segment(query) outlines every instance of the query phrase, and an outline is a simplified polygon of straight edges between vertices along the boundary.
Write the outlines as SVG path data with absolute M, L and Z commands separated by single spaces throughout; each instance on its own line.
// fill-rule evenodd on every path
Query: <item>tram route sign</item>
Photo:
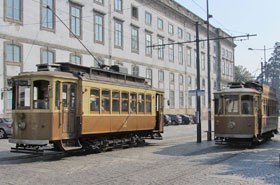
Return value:
M 190 90 L 189 93 L 190 96 L 204 96 L 205 94 L 205 90 Z

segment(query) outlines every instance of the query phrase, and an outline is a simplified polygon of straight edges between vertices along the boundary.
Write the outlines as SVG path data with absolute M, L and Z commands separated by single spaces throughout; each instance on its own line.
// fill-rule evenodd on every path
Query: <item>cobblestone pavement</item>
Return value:
M 154 185 L 171 184 L 211 185 L 222 184 L 244 184 L 248 185 L 253 184 L 280 184 L 280 169 L 279 165 L 280 143 L 280 135 L 276 135 L 273 140 L 251 149 L 245 148 L 236 148 L 224 146 L 217 146 L 212 142 L 206 142 L 206 133 L 203 132 L 202 143 L 196 144 L 196 125 L 182 125 L 165 127 L 164 140 L 147 140 L 149 146 L 114 150 L 115 151 L 96 154 L 68 156 L 64 157 L 53 156 L 51 157 L 24 158 L 22 154 L 13 154 L 9 153 L 9 149 L 12 145 L 5 140 L 0 140 L 0 184 L 18 184 L 22 185 L 29 184 L 92 184 L 103 185 L 120 184 L 124 185 L 139 184 L 156 184 Z M 207 123 L 203 123 L 203 131 L 207 130 Z

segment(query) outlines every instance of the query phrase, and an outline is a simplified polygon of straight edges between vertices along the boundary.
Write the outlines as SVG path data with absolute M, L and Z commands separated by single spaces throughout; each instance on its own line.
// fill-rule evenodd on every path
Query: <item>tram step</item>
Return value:
M 70 139 L 68 140 L 63 140 L 61 141 L 61 145 L 64 151 L 67 151 L 78 150 L 82 148 L 82 146 L 79 141 L 78 139 Z

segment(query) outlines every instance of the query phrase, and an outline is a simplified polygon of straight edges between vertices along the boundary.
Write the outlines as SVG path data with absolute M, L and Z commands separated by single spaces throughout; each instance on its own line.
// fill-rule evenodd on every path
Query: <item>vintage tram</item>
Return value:
M 229 83 L 229 87 L 214 93 L 215 107 L 215 115 L 214 128 L 216 144 L 247 144 L 252 145 L 271 138 L 278 132 L 278 114 L 276 93 L 274 89 L 265 84 L 261 85 L 257 82 L 248 82 L 244 83 Z
M 120 72 L 120 66 L 105 67 L 108 69 L 86 67 L 67 63 L 58 63 L 50 65 L 38 65 L 38 72 L 24 72 L 12 78 L 13 84 L 13 108 L 12 112 L 13 120 L 13 132 L 12 137 L 9 141 L 17 145 L 11 151 L 18 152 L 42 152 L 46 146 L 54 146 L 55 150 L 66 151 L 77 150 L 81 149 L 88 150 L 101 150 L 120 145 L 135 145 L 140 142 L 143 142 L 144 138 L 160 138 L 163 131 L 163 103 L 164 95 L 162 91 L 151 88 L 146 79 L 130 75 Z

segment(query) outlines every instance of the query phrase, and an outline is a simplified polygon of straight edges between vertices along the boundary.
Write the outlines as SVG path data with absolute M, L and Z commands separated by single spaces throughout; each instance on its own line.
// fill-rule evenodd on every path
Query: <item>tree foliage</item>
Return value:
M 278 98 L 278 103 L 280 99 L 280 42 L 276 42 L 274 46 L 274 49 L 271 57 L 268 61 L 266 67 L 264 67 L 264 76 L 267 76 L 267 80 L 264 82 L 276 89 L 277 96 Z M 262 76 L 261 74 L 258 76 Z
M 235 81 L 238 82 L 243 82 L 241 81 L 245 82 L 251 80 L 252 80 L 252 76 L 250 72 L 247 69 L 247 68 L 240 65 L 236 66 L 235 67 Z

